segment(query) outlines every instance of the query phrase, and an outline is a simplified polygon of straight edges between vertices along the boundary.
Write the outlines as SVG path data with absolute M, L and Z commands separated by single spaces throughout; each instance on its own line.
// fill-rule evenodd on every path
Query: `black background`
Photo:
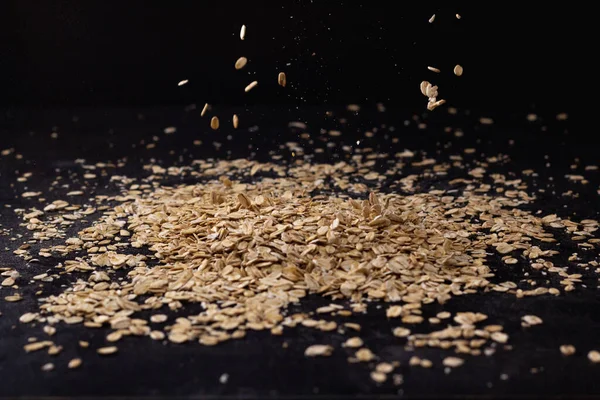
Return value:
M 583 61 L 591 55 L 592 24 L 587 21 L 593 14 L 575 2 L 471 2 L 327 1 L 323 0 L 253 1 L 195 1 L 3 0 L 0 57 L 0 107 L 32 107 L 166 105 L 197 103 L 244 105 L 263 104 L 337 104 L 381 102 L 417 109 L 424 107 L 425 101 L 417 88 L 423 79 L 440 85 L 440 96 L 453 105 L 488 110 L 516 110 L 532 106 L 559 111 L 571 108 L 581 99 L 576 93 L 587 85 L 585 77 L 593 66 Z M 283 90 L 276 85 L 278 71 L 287 71 L 289 87 Z M 251 60 L 245 70 L 236 71 L 232 65 L 242 54 Z M 245 95 L 242 88 L 255 78 L 260 82 L 257 90 Z M 456 63 L 464 65 L 465 73 L 459 79 L 451 73 Z M 244 23 L 248 28 L 246 41 L 239 40 L 239 29 Z M 427 70 L 429 64 L 443 69 L 439 75 Z M 189 85 L 178 87 L 177 81 L 189 79 Z M 426 22 L 433 13 L 438 16 L 433 24 Z

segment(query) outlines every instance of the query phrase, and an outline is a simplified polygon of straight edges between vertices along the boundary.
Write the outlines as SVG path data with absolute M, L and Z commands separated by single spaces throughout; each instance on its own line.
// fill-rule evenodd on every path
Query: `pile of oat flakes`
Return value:
M 510 338 L 501 325 L 486 324 L 487 315 L 466 310 L 453 314 L 445 311 L 425 320 L 423 310 L 429 303 L 445 303 L 455 296 L 501 292 L 516 296 L 565 295 L 581 282 L 582 275 L 552 261 L 560 253 L 553 230 L 569 235 L 583 251 L 595 249 L 600 241 L 594 236 L 599 222 L 590 219 L 577 221 L 525 211 L 522 206 L 536 202 L 525 181 L 490 172 L 485 167 L 502 161 L 502 156 L 492 157 L 449 183 L 450 188 L 419 190 L 419 181 L 425 177 L 444 176 L 453 164 L 428 158 L 416 161 L 411 150 L 389 156 L 398 160 L 384 172 L 377 170 L 375 160 L 387 156 L 366 151 L 336 164 L 265 162 L 246 160 L 196 160 L 189 166 L 165 168 L 153 164 L 145 167 L 149 175 L 140 180 L 113 174 L 111 181 L 121 189 L 118 196 L 96 195 L 86 207 L 70 204 L 69 197 L 83 194 L 70 192 L 66 198 L 27 209 L 16 210 L 31 235 L 15 253 L 29 261 L 43 257 L 62 258 L 53 271 L 34 276 L 32 283 L 51 282 L 61 276 L 77 276 L 58 294 L 39 297 L 39 308 L 21 316 L 22 323 L 42 324 L 49 338 L 24 345 L 27 352 L 45 350 L 57 354 L 61 349 L 51 338 L 65 324 L 81 324 L 90 329 L 110 327 L 105 346 L 95 350 L 102 355 L 115 354 L 122 336 L 142 336 L 154 340 L 215 346 L 225 341 L 244 338 L 248 331 L 267 331 L 276 336 L 299 325 L 324 331 L 352 333 L 343 346 L 357 351 L 348 361 L 372 363 L 372 380 L 402 382 L 398 374 L 391 375 L 398 364 L 377 363 L 377 357 L 360 339 L 360 325 L 352 322 L 352 314 L 366 312 L 369 301 L 387 304 L 386 316 L 395 323 L 392 333 L 412 347 L 436 347 L 454 353 L 443 360 L 444 368 L 459 368 L 468 356 L 492 355 L 495 344 L 509 344 Z M 559 286 L 530 279 L 526 282 L 498 281 L 488 264 L 489 255 L 497 255 L 505 265 L 527 263 L 533 269 L 558 278 Z M 16 269 L 4 268 L 2 286 L 14 292 L 3 296 L 5 301 L 20 301 L 19 287 L 27 284 Z M 324 296 L 332 302 L 309 313 L 289 313 L 286 308 L 308 296 Z M 336 350 L 329 343 L 316 343 L 305 350 L 306 357 L 329 356 Z M 187 303 L 201 303 L 203 312 L 173 319 L 168 310 L 185 311 Z M 71 223 L 93 215 L 98 217 L 75 235 L 65 235 Z M 167 185 L 163 178 L 180 175 L 192 176 L 198 183 Z M 96 176 L 88 170 L 108 171 L 110 162 L 85 167 L 88 180 Z M 427 333 L 411 333 L 412 328 L 422 323 L 441 327 Z M 523 327 L 544 323 L 534 315 L 523 315 Z M 410 366 L 432 367 L 432 361 L 413 357 Z M 31 254 L 31 240 L 53 243 Z M 334 314 L 349 319 L 342 325 L 321 317 Z M 421 169 L 420 174 L 401 175 L 405 166 Z M 82 359 L 69 360 L 69 369 L 81 366 Z M 592 350 L 588 357 L 594 362 L 600 361 L 600 354 Z M 571 344 L 560 347 L 563 354 L 573 353 Z M 41 197 L 42 193 L 25 192 L 22 197 Z M 596 269 L 599 262 L 591 260 L 584 267 Z M 141 311 L 152 312 L 149 318 L 141 318 Z

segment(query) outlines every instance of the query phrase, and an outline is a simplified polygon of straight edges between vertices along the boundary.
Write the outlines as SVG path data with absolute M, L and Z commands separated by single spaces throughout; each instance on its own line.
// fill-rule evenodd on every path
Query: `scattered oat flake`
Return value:
M 333 351 L 333 347 L 329 345 L 322 345 L 318 344 L 316 345 L 312 345 L 305 349 L 304 355 L 308 357 L 325 356 L 329 356 L 331 355 Z
M 385 373 L 377 371 L 372 371 L 370 374 L 372 380 L 378 383 L 382 383 L 386 381 L 387 380 L 387 376 Z
M 54 346 L 49 347 L 48 351 L 48 355 L 56 355 L 60 353 L 62 351 L 63 347 L 62 346 L 58 346 L 52 345 Z
M 29 323 L 35 320 L 38 316 L 38 314 L 36 313 L 24 313 L 19 319 L 19 321 L 22 323 Z
M 253 81 L 245 87 L 244 91 L 247 92 L 248 92 L 258 85 L 258 83 L 257 81 Z
M 166 336 L 164 332 L 155 330 L 156 331 L 151 331 L 149 335 L 152 340 L 161 340 L 165 339 Z
M 427 88 L 431 86 L 431 84 L 427 81 L 422 81 L 420 84 L 420 88 L 421 92 L 424 96 L 428 96 L 427 92 Z
M 219 128 L 219 121 L 218 117 L 214 116 L 211 118 L 210 125 L 211 129 L 216 130 Z
M 359 324 L 355 323 L 347 322 L 348 323 L 344 323 L 344 326 L 350 329 L 357 331 L 361 331 L 361 326 Z
M 428 22 L 430 23 L 433 23 L 436 17 L 436 14 L 434 14 L 429 18 Z
M 389 318 L 396 318 L 401 316 L 402 312 L 402 307 L 398 305 L 393 305 L 395 306 L 390 306 L 386 311 L 386 316 Z
M 241 40 L 245 40 L 246 30 L 246 26 L 244 25 L 243 24 L 240 30 L 240 38 Z
M 220 342 L 219 341 L 216 337 L 207 335 L 204 335 L 200 337 L 199 342 L 200 343 L 206 346 L 213 346 L 218 344 Z
M 303 122 L 299 121 L 292 121 L 288 123 L 288 126 L 289 128 L 302 129 L 302 130 L 307 129 L 307 125 Z
M 238 128 L 239 124 L 239 119 L 238 115 L 234 114 L 232 120 L 233 128 L 236 129 Z
M 429 101 L 427 105 L 427 109 L 431 111 L 432 111 L 436 108 L 446 103 L 446 100 L 444 99 L 440 99 L 442 100 L 433 101 Z
M 115 342 L 119 341 L 122 337 L 122 333 L 119 331 L 116 331 L 112 332 L 106 336 L 106 340 L 109 342 Z
M 52 326 L 47 325 L 45 326 L 44 326 L 43 330 L 47 335 L 52 336 L 56 333 L 56 328 L 55 328 Z
M 421 362 L 421 360 L 420 358 L 416 356 L 412 356 L 409 360 L 409 366 L 419 366 Z
M 205 104 L 202 110 L 201 109 L 201 114 L 200 114 L 202 118 L 205 115 L 209 108 L 210 107 L 208 103 L 205 103 Z
M 32 352 L 38 351 L 45 348 L 52 346 L 54 343 L 51 341 L 38 341 L 40 342 L 35 342 L 28 344 L 24 346 L 24 349 L 27 353 Z
M 97 353 L 101 355 L 108 355 L 115 354 L 118 350 L 119 349 L 115 346 L 107 346 L 109 347 L 105 347 L 99 348 L 97 349 Z
M 576 352 L 576 348 L 572 345 L 568 345 L 561 345 L 560 347 L 560 351 L 563 355 L 567 356 L 571 356 L 572 355 Z
M 222 384 L 226 384 L 229 378 L 229 375 L 226 373 L 225 373 L 220 376 L 219 381 Z
M 174 343 L 183 343 L 189 340 L 189 338 L 186 334 L 178 332 L 173 332 L 169 334 L 169 340 Z
M 402 322 L 408 324 L 418 324 L 422 323 L 424 319 L 421 316 L 417 315 L 407 315 L 401 318 Z
M 69 369 L 75 369 L 79 368 L 82 364 L 82 360 L 79 358 L 74 358 L 69 361 L 68 366 Z
M 444 358 L 443 363 L 444 366 L 453 368 L 461 366 L 464 364 L 464 360 L 462 358 L 454 357 L 451 356 L 449 357 Z
M 399 386 L 403 384 L 404 382 L 404 380 L 403 375 L 399 374 L 394 374 L 393 376 L 392 374 L 393 383 L 395 386 Z
M 153 323 L 163 323 L 167 321 L 168 317 L 167 315 L 163 314 L 155 314 L 150 317 L 150 321 Z
M 436 314 L 436 317 L 440 319 L 447 319 L 451 317 L 451 313 L 447 311 L 443 311 Z
M 277 80 L 279 85 L 283 87 L 285 87 L 287 83 L 287 80 L 286 75 L 284 72 L 280 72 L 278 75 L 278 79 Z
M 535 122 L 538 118 L 538 116 L 537 115 L 533 113 L 529 113 L 526 117 L 527 121 L 531 122 Z
M 511 252 L 515 250 L 515 248 L 507 243 L 501 242 L 497 247 L 496 245 L 496 250 L 501 254 L 506 254 Z
M 246 57 L 242 57 L 238 58 L 235 64 L 235 69 L 238 70 L 242 69 L 246 66 L 247 62 L 248 61 Z
M 426 67 L 428 68 L 428 70 L 438 73 L 442 72 L 441 71 L 440 69 L 430 66 Z
M 379 372 L 387 374 L 391 373 L 394 369 L 394 366 L 390 363 L 385 362 L 377 364 L 376 369 L 377 372 Z
M 463 66 L 456 64 L 453 71 L 456 76 L 462 76 L 463 72 Z
M 588 358 L 591 362 L 596 363 L 600 363 L 600 352 L 595 350 L 591 350 L 593 351 L 588 352 Z
M 493 332 L 490 336 L 491 339 L 499 343 L 506 343 L 508 340 L 508 336 L 506 333 L 500 332 Z
M 358 350 L 355 354 L 356 357 L 358 361 L 363 362 L 367 362 L 372 361 L 375 357 L 375 356 L 370 349 L 366 348 L 363 348 Z
M 456 19 L 460 20 L 462 18 L 460 14 L 456 13 L 458 14 L 455 14 Z
M 8 277 L 2 281 L 1 286 L 9 287 L 14 285 L 15 283 L 15 281 L 12 277 Z
M 271 329 L 271 334 L 274 335 L 282 335 L 283 333 L 283 327 L 281 326 L 276 326 Z
M 402 327 L 397 327 L 393 329 L 393 335 L 397 337 L 406 337 L 410 335 L 411 331 L 412 330 Z
M 188 83 L 189 82 L 186 78 L 186 80 L 181 80 L 179 83 L 178 81 L 178 86 L 182 86 Z
M 500 325 L 488 325 L 484 327 L 484 330 L 491 333 L 496 332 L 501 332 L 503 329 L 504 328 Z
M 359 337 L 353 337 L 348 339 L 347 339 L 345 343 L 344 344 L 345 347 L 354 348 L 358 348 L 362 346 L 363 344 L 363 340 Z
M 529 326 L 539 325 L 543 323 L 543 321 L 540 317 L 533 315 L 526 315 L 522 317 L 522 325 L 526 327 Z
M 47 372 L 54 370 L 54 364 L 52 363 L 46 363 L 41 367 L 42 371 Z
M 174 134 L 177 130 L 177 128 L 172 126 L 164 128 L 164 133 L 167 134 Z

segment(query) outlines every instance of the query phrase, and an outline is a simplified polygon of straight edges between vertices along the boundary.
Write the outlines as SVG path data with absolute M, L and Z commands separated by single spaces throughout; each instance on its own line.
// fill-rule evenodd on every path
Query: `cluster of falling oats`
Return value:
M 438 92 L 438 86 L 433 86 L 430 82 L 426 81 L 422 81 L 420 85 L 420 89 L 422 94 L 428 98 L 427 109 L 431 111 L 441 105 L 445 104 L 446 101 L 443 99 L 437 100 Z
M 242 56 L 237 59 L 233 67 L 237 70 L 241 70 L 247 65 L 248 59 Z M 286 87 L 287 83 L 287 78 L 285 72 L 279 72 L 277 78 L 277 82 L 279 86 Z M 210 119 L 210 127 L 214 130 L 218 130 L 220 126 L 220 122 L 219 117 L 215 115 Z M 244 88 L 244 92 L 248 93 L 258 85 L 258 81 L 253 81 Z M 234 114 L 232 118 L 232 124 L 234 129 L 237 129 L 239 125 L 239 115 Z M 246 25 L 242 25 L 239 36 L 243 42 L 246 38 L 246 32 L 247 30 Z M 201 112 L 201 117 L 204 117 L 211 108 L 210 103 L 205 103 Z M 188 83 L 188 80 L 183 80 L 178 83 L 178 86 L 182 86 Z
M 374 154 L 355 156 L 352 161 L 324 164 L 285 165 L 244 160 L 224 161 L 197 161 L 189 167 L 146 166 L 152 174 L 143 183 L 115 174 L 112 180 L 121 184 L 121 196 L 96 196 L 96 206 L 80 207 L 62 199 L 20 212 L 33 241 L 62 240 L 63 244 L 49 245 L 33 255 L 27 242 L 14 253 L 32 262 L 35 257 L 63 256 L 66 260 L 57 265 L 55 271 L 34 276 L 33 282 L 51 282 L 61 274 L 76 272 L 86 274 L 59 294 L 40 298 L 40 308 L 20 317 L 23 323 L 40 322 L 50 337 L 64 324 L 82 324 L 89 328 L 111 327 L 105 341 L 113 344 L 95 350 L 104 356 L 118 352 L 115 343 L 125 336 L 141 336 L 178 343 L 196 342 L 206 346 L 244 337 L 249 330 L 268 331 L 275 335 L 299 325 L 325 331 L 360 332 L 360 325 L 351 321 L 352 314 L 366 312 L 368 301 L 390 302 L 386 317 L 398 322 L 392 333 L 407 340 L 409 346 L 451 349 L 458 355 L 492 355 L 496 343 L 507 344 L 510 338 L 501 325 L 485 325 L 486 315 L 467 311 L 452 315 L 447 311 L 426 319 L 422 310 L 430 303 L 444 303 L 457 295 L 502 292 L 520 297 L 550 294 L 557 296 L 573 290 L 583 277 L 552 261 L 558 250 L 540 248 L 557 242 L 548 228 L 564 230 L 584 250 L 594 249 L 600 240 L 594 237 L 599 222 L 592 220 L 572 221 L 553 215 L 537 215 L 518 207 L 535 201 L 524 182 L 476 167 L 462 178 L 449 181 L 457 189 L 417 192 L 418 175 L 396 178 L 403 165 L 423 168 L 424 175 L 444 175 L 452 165 L 432 159 L 409 162 L 414 153 L 407 151 L 397 154 L 398 163 L 383 174 L 374 170 Z M 514 281 L 496 282 L 486 259 L 489 252 L 497 253 L 505 265 L 527 262 L 532 268 L 561 278 L 558 288 L 529 279 L 520 287 Z M 286 305 L 299 302 L 310 293 L 331 298 L 332 304 L 309 313 L 287 314 Z M 350 362 L 372 362 L 378 358 L 356 335 L 343 345 L 356 351 Z M 4 268 L 2 286 L 16 289 L 5 301 L 20 301 L 18 270 Z M 73 237 L 65 237 L 65 227 L 99 211 L 103 214 L 92 224 Z M 198 178 L 198 184 L 167 186 L 159 184 L 164 175 L 188 175 Z M 165 309 L 184 311 L 185 303 L 202 303 L 203 312 L 170 320 Z M 26 344 L 25 350 L 58 353 L 62 349 L 49 339 Z M 377 382 L 385 381 L 397 364 L 379 363 L 370 376 Z M 335 351 L 331 345 L 318 343 L 306 349 L 306 356 L 328 356 Z M 444 324 L 442 329 L 424 334 L 413 334 L 410 327 L 423 323 Z M 443 360 L 446 368 L 460 367 L 465 359 L 452 356 Z M 412 357 L 410 366 L 433 367 L 430 360 Z M 537 316 L 523 316 L 524 328 L 542 323 Z M 330 314 L 349 318 L 343 325 L 324 318 Z M 386 193 L 381 184 L 387 181 L 388 187 L 405 194 Z M 146 320 L 137 313 L 149 309 L 153 315 Z M 127 270 L 125 279 L 116 279 L 116 270 Z M 81 366 L 81 359 L 70 361 L 69 368 Z M 39 197 L 41 193 L 25 192 L 23 197 Z M 584 267 L 599 267 L 594 259 Z M 401 382 L 401 375 L 392 375 L 395 383 Z M 491 157 L 489 163 L 499 162 L 502 157 Z M 251 177 L 253 184 L 241 182 Z M 493 184 L 482 182 L 491 177 Z
M 427 110 L 432 111 L 436 108 L 446 103 L 446 100 L 442 99 L 438 100 L 437 98 L 439 94 L 438 91 L 438 86 L 434 85 L 427 81 L 421 81 L 420 88 L 421 92 L 424 96 L 428 97 Z M 459 77 L 462 76 L 464 70 L 461 65 L 457 64 L 453 70 L 454 74 Z M 428 66 L 428 70 L 436 73 L 440 73 L 441 71 L 439 68 Z M 427 20 L 430 24 L 435 21 L 436 15 L 434 14 Z M 456 14 L 456 19 L 460 21 L 461 16 L 458 14 Z

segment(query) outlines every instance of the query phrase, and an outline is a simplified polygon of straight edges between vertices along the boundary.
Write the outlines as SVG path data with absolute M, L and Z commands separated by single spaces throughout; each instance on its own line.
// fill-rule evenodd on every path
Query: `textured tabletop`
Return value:
M 597 221 L 599 178 L 593 148 L 569 140 L 567 116 L 514 114 L 481 115 L 463 110 L 450 114 L 445 106 L 428 115 L 415 115 L 391 106 L 371 104 L 357 107 L 305 108 L 301 111 L 280 108 L 220 109 L 221 128 L 211 131 L 208 118 L 200 118 L 200 108 L 15 110 L 4 112 L 0 121 L 0 268 L 10 280 L 0 291 L 0 396 L 212 396 L 306 398 L 397 396 L 434 398 L 476 396 L 486 397 L 577 396 L 600 394 L 597 378 L 600 366 L 589 359 L 588 352 L 600 349 L 597 277 L 598 246 L 595 231 L 578 238 L 575 233 Z M 111 208 L 123 201 L 123 188 L 146 183 L 149 188 L 216 184 L 219 178 L 210 168 L 220 160 L 241 160 L 249 165 L 272 165 L 253 175 L 240 171 L 230 173 L 231 180 L 252 185 L 278 178 L 277 172 L 314 165 L 354 164 L 359 154 L 366 165 L 347 173 L 350 187 L 342 188 L 320 168 L 325 178 L 313 187 L 304 179 L 307 196 L 317 196 L 315 202 L 340 193 L 361 201 L 369 198 L 370 188 L 376 186 L 382 198 L 391 194 L 401 198 L 422 194 L 458 196 L 465 191 L 494 200 L 507 194 L 494 190 L 509 180 L 506 191 L 515 188 L 517 199 L 528 199 L 515 207 L 540 218 L 553 215 L 577 222 L 571 231 L 545 225 L 557 243 L 533 243 L 542 251 L 554 248 L 556 254 L 530 256 L 515 248 L 511 260 L 490 244 L 483 259 L 490 270 L 490 286 L 484 290 L 454 295 L 443 305 L 436 301 L 421 306 L 423 322 L 415 324 L 393 315 L 388 302 L 371 298 L 364 302 L 366 312 L 340 313 L 334 308 L 317 315 L 315 311 L 332 303 L 352 311 L 348 298 L 333 300 L 315 292 L 282 309 L 282 316 L 303 315 L 308 319 L 334 321 L 336 329 L 328 330 L 301 323 L 274 336 L 267 330 L 246 329 L 244 338 L 206 346 L 195 340 L 177 344 L 165 339 L 131 335 L 109 344 L 105 336 L 114 330 L 106 323 L 97 328 L 82 326 L 82 321 L 43 323 L 44 313 L 23 319 L 25 313 L 39 313 L 39 299 L 63 293 L 79 279 L 89 280 L 89 271 L 65 272 L 65 261 L 88 255 L 47 251 L 97 221 L 105 204 Z M 477 356 L 418 342 L 418 335 L 458 325 L 470 332 L 470 346 L 474 329 L 490 328 Z M 71 211 L 49 209 L 35 218 L 42 221 L 94 207 L 90 214 L 58 226 L 66 236 L 44 241 L 33 239 L 36 229 L 28 229 L 24 215 L 62 200 L 82 207 Z M 177 317 L 200 315 L 203 305 L 184 302 L 175 312 L 166 306 L 159 309 L 169 320 L 160 326 L 169 327 Z M 357 335 L 375 357 L 370 361 L 352 362 L 356 351 L 345 341 Z M 329 357 L 306 357 L 306 348 L 315 344 L 331 346 Z M 109 282 L 124 282 L 129 271 L 127 267 L 109 271 Z M 49 339 L 53 344 L 27 354 L 23 346 Z M 483 321 L 465 321 L 455 317 L 467 311 L 488 317 Z M 561 275 L 531 260 L 539 257 L 565 270 Z M 464 358 L 464 365 L 451 368 L 442 363 L 449 356 Z M 148 266 L 157 265 L 152 251 L 142 247 L 134 252 L 147 255 Z M 96 349 L 113 345 L 119 347 L 116 354 L 100 356 Z M 132 318 L 148 320 L 155 311 L 137 310 Z M 239 115 L 240 129 L 230 128 L 232 114 Z M 415 337 L 402 337 L 397 327 L 406 327 Z M 79 368 L 67 368 L 72 359 L 82 359 Z M 378 369 L 384 372 L 385 383 L 372 373 Z M 492 334 L 500 324 L 507 337 Z M 510 281 L 505 291 L 497 286 Z M 564 347 L 573 344 L 575 353 Z M 98 196 L 110 197 L 99 203 Z

